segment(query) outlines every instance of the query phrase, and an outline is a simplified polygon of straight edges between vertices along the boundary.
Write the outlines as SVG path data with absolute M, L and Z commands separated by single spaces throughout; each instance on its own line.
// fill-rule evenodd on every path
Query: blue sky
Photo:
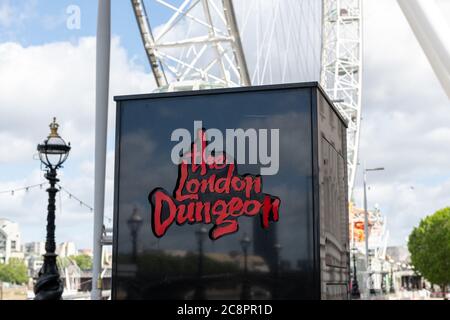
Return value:
M 60 0 L 56 1 L 46 0 L 0 0 L 0 6 L 13 8 L 14 19 L 0 31 L 0 42 L 12 41 L 20 43 L 24 46 L 39 45 L 50 42 L 65 41 L 76 41 L 81 37 L 96 36 L 97 1 L 91 0 Z M 111 14 L 113 35 L 120 37 L 122 45 L 127 49 L 129 55 L 148 70 L 149 68 L 140 37 L 130 1 L 126 0 L 112 0 Z M 160 6 L 147 5 L 147 13 L 152 22 L 152 26 L 158 26 L 169 18 L 169 11 Z M 76 6 L 80 8 L 81 16 L 81 27 L 77 29 L 69 29 L 65 26 L 70 14 L 68 10 L 71 6 Z M 176 5 L 183 2 L 180 0 L 171 0 L 171 4 Z M 145 3 L 151 4 L 149 0 Z
M 51 118 L 56 115 L 61 125 L 61 133 L 74 147 L 62 173 L 61 184 L 89 204 L 93 205 L 93 182 L 95 74 L 95 44 L 97 0 L 0 0 L 0 191 L 45 181 L 38 161 L 33 159 L 36 145 L 46 137 Z M 394 0 L 365 0 L 363 112 L 360 153 L 367 166 L 384 166 L 387 171 L 370 176 L 369 207 L 377 203 L 386 216 L 391 233 L 390 244 L 403 244 L 412 227 L 423 217 L 449 204 L 448 191 L 450 187 L 449 165 L 450 127 L 450 109 L 449 102 L 399 8 Z M 112 0 L 112 32 L 111 95 L 151 92 L 155 87 L 129 0 Z M 28 194 L 0 195 L 0 216 L 20 222 L 24 241 L 43 239 L 45 230 L 46 195 L 44 191 L 33 191 Z M 57 241 L 73 240 L 80 247 L 90 247 L 92 236 L 92 214 L 62 194 L 61 204 L 58 208 Z M 106 216 L 112 216 L 114 105 L 111 98 L 106 201 Z M 79 30 L 69 30 L 66 26 L 68 15 L 66 11 L 71 4 L 81 9 L 81 25 Z M 154 27 L 167 20 L 167 12 L 156 5 L 146 6 Z M 354 194 L 358 206 L 362 203 L 361 176 L 358 172 Z M 437 0 L 445 16 L 450 18 L 450 0 Z
M 83 39 L 95 37 L 96 33 L 97 1 L 87 0 L 60 0 L 56 1 L 34 0 L 0 0 L 0 44 L 14 43 L 20 46 L 23 51 L 55 44 L 69 43 L 70 50 L 76 50 Z M 86 166 L 91 170 L 93 165 L 92 133 L 86 143 L 91 144 L 89 152 L 81 153 L 78 149 L 79 145 L 73 143 L 70 135 L 64 135 L 64 125 L 61 121 L 66 109 L 61 105 L 58 111 L 57 100 L 65 92 L 56 93 L 47 98 L 51 109 L 37 130 L 28 141 L 11 142 L 14 147 L 2 154 L 8 158 L 5 153 L 17 150 L 16 148 L 27 150 L 24 156 L 18 156 L 0 161 L 0 191 L 27 185 L 44 182 L 39 163 L 36 159 L 35 146 L 45 138 L 48 133 L 48 125 L 52 114 L 60 118 L 61 133 L 66 140 L 72 141 L 73 147 L 69 159 L 61 173 L 61 184 L 88 204 L 93 205 L 92 191 L 85 193 L 76 186 L 71 186 L 70 180 L 82 179 L 85 185 L 82 189 L 93 190 L 93 179 L 84 180 L 81 176 L 85 174 Z M 150 71 L 130 2 L 122 0 L 112 0 L 112 36 L 121 43 L 115 46 L 125 50 L 127 63 L 132 64 L 150 79 Z M 4 205 L 5 202 L 14 201 L 12 196 L 1 195 L 0 202 L 3 206 L 0 216 L 19 222 L 22 230 L 23 241 L 42 239 L 42 231 L 37 228 L 34 222 L 38 223 L 39 219 L 29 217 L 45 211 L 45 193 L 36 188 L 15 205 L 19 213 L 7 209 L 10 205 Z M 78 225 L 71 229 L 68 221 L 68 231 L 63 233 L 64 222 L 59 224 L 61 232 L 59 239 L 76 241 L 81 247 L 89 247 L 91 235 L 74 238 L 69 234 L 83 230 L 90 235 L 91 224 L 77 221 Z M 58 207 L 63 213 L 75 208 L 75 213 L 83 217 L 84 221 L 90 221 L 92 214 L 85 207 L 75 207 L 75 202 L 64 197 L 61 203 L 65 208 Z M 72 5 L 80 9 L 80 29 L 68 29 L 66 23 L 71 14 L 68 10 Z M 20 129 L 7 137 L 19 138 L 33 119 L 23 112 L 20 116 Z M 164 12 L 155 7 L 151 14 L 154 23 L 159 24 Z M 109 143 L 110 161 L 114 138 L 110 125 Z M 39 108 L 31 104 L 19 106 L 26 111 Z M 67 68 L 65 76 L 69 79 L 74 76 L 74 69 Z M 19 76 L 27 78 L 34 76 L 31 70 Z M 8 113 L 4 107 L 1 118 L 5 119 Z M 112 217 L 111 205 L 105 216 Z M 93 101 L 87 107 L 94 111 Z M 40 64 L 39 59 L 29 63 Z M 6 128 L 1 128 L 0 132 L 7 132 Z M 111 195 L 107 196 L 107 201 L 111 202 Z M 65 90 L 71 91 L 69 84 Z M 154 88 L 150 86 L 146 91 L 150 91 Z M 7 94 L 0 89 L 0 93 Z M 112 111 L 109 118 L 113 118 Z M 26 84 L 23 89 L 27 91 Z M 19 192 L 15 197 L 20 197 Z
M 97 1 L 89 0 L 60 0 L 56 1 L 42 0 L 1 0 L 0 4 L 4 5 L 8 4 L 14 7 L 17 15 L 24 15 L 24 17 L 18 21 L 13 22 L 9 31 L 0 33 L 0 41 L 15 41 L 20 43 L 24 46 L 39 45 L 50 42 L 65 41 L 77 41 L 79 37 L 96 36 Z M 128 51 L 131 56 L 135 56 L 141 64 L 147 66 L 146 59 L 142 45 L 133 11 L 129 1 L 125 0 L 112 0 L 112 33 L 120 37 L 123 45 Z M 66 24 L 67 18 L 71 15 L 66 11 L 73 5 L 78 6 L 81 11 L 81 25 L 80 29 L 67 29 Z M 157 24 L 161 23 L 163 10 L 149 11 L 149 14 L 153 20 Z
M 12 42 L 19 43 L 24 47 L 37 46 L 57 42 L 70 42 L 76 44 L 82 37 L 96 37 L 97 1 L 87 0 L 60 0 L 56 1 L 40 0 L 0 0 L 0 8 L 9 8 L 4 10 L 9 12 L 14 16 L 11 20 L 3 24 L 0 30 L 0 42 Z M 112 0 L 112 35 L 120 38 L 121 45 L 126 48 L 128 56 L 138 65 L 142 67 L 146 72 L 150 72 L 150 70 L 130 3 L 126 0 Z M 19 177 L 27 170 L 31 171 L 38 163 L 30 158 L 24 158 L 13 162 L 3 163 L 0 172 L 3 179 L 11 179 Z M 76 6 L 81 10 L 80 29 L 70 29 L 66 27 L 67 20 L 72 13 L 67 11 L 72 6 Z M 158 6 L 154 6 L 154 10 L 148 12 L 156 25 L 161 23 L 163 15 L 168 11 L 160 10 Z M 69 162 L 67 164 L 65 175 L 78 174 L 70 170 Z M 113 141 L 110 136 L 109 145 Z

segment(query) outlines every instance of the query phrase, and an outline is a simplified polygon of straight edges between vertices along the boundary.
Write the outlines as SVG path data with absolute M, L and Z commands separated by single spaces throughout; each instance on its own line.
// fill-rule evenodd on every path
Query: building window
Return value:
M 12 240 L 11 243 L 11 250 L 16 250 L 16 246 L 17 244 L 15 240 Z

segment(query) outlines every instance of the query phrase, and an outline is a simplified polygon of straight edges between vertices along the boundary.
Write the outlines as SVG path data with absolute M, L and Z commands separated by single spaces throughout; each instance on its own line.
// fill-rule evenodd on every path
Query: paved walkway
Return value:
M 426 290 L 406 291 L 408 290 L 400 290 L 395 292 L 397 293 L 384 295 L 380 294 L 372 295 L 367 295 L 367 296 L 363 294 L 361 298 L 363 300 L 443 300 L 442 296 L 437 296 L 437 294 L 431 297 L 431 292 Z M 447 297 L 450 299 L 450 292 Z
M 385 299 L 390 300 L 443 300 L 443 298 L 441 297 L 431 296 L 431 292 L 427 290 L 409 291 L 404 290 L 406 291 L 399 291 L 394 294 L 390 294 L 385 297 Z

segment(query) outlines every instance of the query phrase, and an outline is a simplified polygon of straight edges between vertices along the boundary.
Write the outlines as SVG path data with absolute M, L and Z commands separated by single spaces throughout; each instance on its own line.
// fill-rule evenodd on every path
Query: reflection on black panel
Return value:
M 314 264 L 313 231 L 312 184 L 311 92 L 310 87 L 278 90 L 235 92 L 202 95 L 170 96 L 119 101 L 118 116 L 119 124 L 116 179 L 113 295 L 115 299 L 299 299 L 312 297 Z M 195 137 L 194 121 L 201 121 L 204 129 L 215 128 L 225 133 L 227 129 L 279 129 L 279 169 L 275 175 L 260 175 L 263 164 L 236 164 L 219 168 L 208 168 L 203 175 L 189 167 L 183 188 L 190 188 L 177 195 L 176 191 L 180 184 L 181 165 L 172 163 L 171 152 L 176 142 L 170 140 L 174 129 L 185 128 Z M 199 192 L 195 183 L 210 179 L 226 178 L 229 172 L 230 176 L 228 193 L 212 188 Z M 249 177 L 247 183 L 260 183 L 246 193 L 238 190 L 241 177 Z M 236 214 L 227 216 L 221 228 L 217 227 L 220 212 L 228 212 L 232 200 Z M 195 199 L 181 198 L 186 194 L 194 194 L 197 190 L 201 195 Z M 257 201 L 252 205 L 244 210 L 242 206 L 249 200 Z M 153 220 L 159 202 L 158 223 Z M 229 206 L 225 211 L 220 210 L 218 203 Z M 231 178 L 238 177 L 233 187 Z M 194 177 L 197 182 L 187 185 Z M 196 211 L 196 204 L 204 206 Z M 208 212 L 204 207 L 205 203 L 209 204 Z M 190 202 L 192 211 L 188 214 Z M 275 208 L 277 198 L 279 207 Z

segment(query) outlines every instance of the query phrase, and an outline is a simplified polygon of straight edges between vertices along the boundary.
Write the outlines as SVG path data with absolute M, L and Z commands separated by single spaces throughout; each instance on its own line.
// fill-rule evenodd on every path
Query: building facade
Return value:
M 11 258 L 16 258 L 23 259 L 24 257 L 23 253 L 21 250 L 21 237 L 18 223 L 13 222 L 7 219 L 2 218 L 0 221 L 0 263 L 8 263 Z
M 39 242 L 31 242 L 23 244 L 22 248 L 25 258 L 25 262 L 28 268 L 28 275 L 32 278 L 37 277 L 38 273 L 41 268 L 43 264 L 43 256 L 45 253 L 45 243 L 41 241 Z

